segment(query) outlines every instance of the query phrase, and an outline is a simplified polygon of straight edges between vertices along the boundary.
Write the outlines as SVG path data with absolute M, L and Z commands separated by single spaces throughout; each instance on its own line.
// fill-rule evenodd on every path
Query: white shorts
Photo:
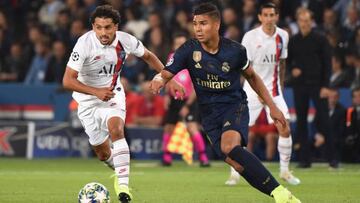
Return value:
M 255 123 L 261 112 L 264 107 L 267 115 L 267 119 L 270 124 L 274 122 L 271 117 L 269 107 L 260 102 L 258 95 L 254 94 L 252 94 L 248 96 L 249 117 L 249 126 L 253 126 Z M 286 119 L 290 120 L 290 116 L 288 108 L 283 96 L 281 95 L 272 98 L 275 104 L 280 110 L 284 115 Z
M 78 116 L 80 120 L 82 125 L 84 128 L 86 133 L 89 137 L 89 142 L 92 146 L 96 146 L 101 144 L 105 142 L 109 136 L 108 128 L 107 123 L 110 118 L 115 117 L 119 117 L 125 122 L 126 115 L 125 100 L 125 96 L 122 90 L 121 92 L 117 93 L 114 98 L 106 102 L 103 102 L 95 106 L 91 107 L 83 107 L 79 104 L 78 112 Z

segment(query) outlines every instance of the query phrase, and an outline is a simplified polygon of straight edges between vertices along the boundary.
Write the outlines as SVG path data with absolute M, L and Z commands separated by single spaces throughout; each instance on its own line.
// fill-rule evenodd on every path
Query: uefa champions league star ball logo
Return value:
M 78 52 L 72 52 L 71 57 L 72 60 L 74 61 L 78 61 L 79 60 L 79 56 Z

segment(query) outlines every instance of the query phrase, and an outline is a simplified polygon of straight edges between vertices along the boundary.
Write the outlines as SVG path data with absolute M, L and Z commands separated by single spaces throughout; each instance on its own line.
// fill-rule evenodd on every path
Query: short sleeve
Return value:
M 67 64 L 67 66 L 79 72 L 82 68 L 85 61 L 87 57 L 87 50 L 85 41 L 83 38 L 79 38 L 77 42 L 74 47 Z
M 182 70 L 188 67 L 189 66 L 187 63 L 187 57 L 190 52 L 189 53 L 190 49 L 189 44 L 185 43 L 175 51 L 175 53 L 171 56 L 169 58 L 166 65 L 165 64 L 165 69 L 175 75 Z
M 120 36 L 120 40 L 125 49 L 125 50 L 128 54 L 132 54 L 138 57 L 142 57 L 143 56 L 145 52 L 145 48 L 142 42 L 132 35 L 123 32 L 123 34 L 124 35 Z
M 247 56 L 247 51 L 245 47 L 243 45 L 240 51 L 240 57 L 239 55 L 240 60 L 240 64 L 241 70 L 246 70 L 249 66 L 250 62 Z
M 247 59 L 250 59 L 248 60 L 253 61 L 253 56 L 250 54 L 252 53 L 251 50 L 251 43 L 254 44 L 251 39 L 250 34 L 246 33 L 243 38 L 241 44 L 245 47 L 247 51 L 246 50 L 247 55 Z
M 286 59 L 288 55 L 288 47 L 289 37 L 287 32 L 285 31 L 282 37 L 283 41 L 283 46 L 282 51 L 280 57 L 280 59 Z

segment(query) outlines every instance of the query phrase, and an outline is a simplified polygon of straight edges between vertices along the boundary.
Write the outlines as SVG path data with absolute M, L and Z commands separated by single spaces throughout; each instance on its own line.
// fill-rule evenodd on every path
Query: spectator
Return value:
M 297 11 L 297 22 L 299 26 L 300 32 L 292 37 L 289 42 L 289 47 L 288 66 L 293 78 L 293 87 L 295 106 L 297 119 L 296 122 L 296 140 L 300 142 L 299 157 L 299 167 L 304 168 L 311 167 L 311 162 L 310 147 L 308 137 L 308 132 L 307 115 L 309 107 L 309 101 L 312 100 L 315 106 L 319 120 L 319 131 L 326 137 L 329 133 L 329 119 L 327 102 L 326 97 L 330 74 L 331 66 L 331 57 L 329 45 L 326 38 L 322 35 L 312 30 L 312 15 L 310 10 L 302 8 Z
M 341 25 L 343 25 L 341 30 L 342 32 L 342 41 L 346 42 L 350 42 L 354 37 L 355 35 L 355 31 L 358 26 L 360 26 L 359 10 L 354 7 L 349 7 L 347 11 L 347 16 L 344 23 Z
M 233 25 L 229 25 L 225 31 L 224 36 L 225 37 L 232 40 L 236 41 L 240 43 L 241 42 L 241 38 L 242 34 L 240 30 L 236 25 L 232 24 Z
M 360 88 L 355 88 L 352 92 L 352 106 L 347 109 L 346 122 L 346 133 L 344 141 L 344 145 L 342 153 L 342 159 L 347 162 L 359 162 L 360 160 Z
M 60 10 L 64 9 L 65 8 L 65 4 L 61 1 L 57 0 L 45 0 L 45 4 L 43 4 L 38 13 L 40 22 L 51 27 L 51 28 L 55 28 L 56 26 L 56 18 Z
M 337 32 L 338 30 L 337 15 L 335 11 L 331 9 L 325 9 L 323 16 L 323 22 L 319 28 L 321 30 L 326 33 L 329 32 L 333 32 L 333 31 Z
M 258 22 L 257 19 L 256 15 L 257 13 L 256 6 L 256 1 L 254 0 L 244 0 L 244 2 L 242 10 L 242 23 L 241 28 L 243 33 L 245 33 L 254 27 L 256 26 L 254 25 Z
M 162 120 L 165 114 L 165 107 L 164 100 L 162 96 L 152 94 L 149 88 L 150 88 L 150 83 L 148 81 L 141 83 L 141 96 L 139 97 L 139 101 L 136 115 L 133 118 L 134 123 L 137 125 L 151 127 L 160 127 L 162 124 Z
M 68 57 L 67 48 L 63 41 L 55 41 L 52 46 L 52 54 L 49 60 L 49 62 L 45 77 L 45 82 L 52 82 L 56 83 L 61 84 L 65 70 Z
M 349 81 L 350 82 L 349 78 L 346 73 L 343 69 L 344 68 L 343 63 L 344 65 L 343 59 L 338 55 L 333 55 L 332 58 L 332 73 L 330 77 L 330 84 L 329 86 L 333 88 L 342 88 L 349 87 L 350 85 Z
M 316 141 L 323 140 L 325 141 L 325 157 L 328 162 L 330 167 L 335 169 L 339 167 L 340 156 L 341 148 L 341 139 L 343 138 L 345 131 L 345 124 L 346 110 L 339 102 L 339 90 L 332 88 L 328 92 L 328 104 L 330 121 L 329 124 L 330 131 L 329 135 L 325 138 L 320 132 L 316 137 Z M 317 145 L 314 146 L 319 148 L 323 141 L 320 141 L 321 142 Z M 319 122 L 318 118 L 315 118 L 315 123 Z
M 141 18 L 141 13 L 137 5 L 132 5 L 132 6 L 128 8 L 125 10 L 125 14 L 127 21 L 127 22 L 124 27 L 125 30 L 134 34 L 134 36 L 140 40 L 143 40 L 145 31 L 149 29 L 149 23 Z
M 167 55 L 170 51 L 170 47 L 168 37 L 167 39 L 166 35 L 160 27 L 155 27 L 157 28 L 152 29 L 150 35 L 150 40 L 149 44 L 147 44 L 148 49 L 154 53 L 161 61 L 161 62 L 165 64 L 167 59 Z
M 54 31 L 55 38 L 58 40 L 64 41 L 67 43 L 69 43 L 70 33 L 69 33 L 71 21 L 70 11 L 68 10 L 62 9 L 57 16 L 56 23 L 56 27 Z
M 4 68 L 6 69 L 1 71 L 0 81 L 16 82 L 21 82 L 24 80 L 26 73 L 28 69 L 28 66 L 25 61 L 23 57 L 22 45 L 19 43 L 13 43 L 11 46 L 10 51 L 10 55 L 6 57 L 5 64 Z
M 163 21 L 160 13 L 156 12 L 152 12 L 149 14 L 148 21 L 149 25 L 149 29 L 144 33 L 144 44 L 149 44 L 150 42 L 150 37 L 151 33 L 154 29 L 159 28 L 163 31 L 161 32 L 168 35 L 164 35 L 165 38 L 167 38 L 169 37 L 169 33 Z
M 29 71 L 28 72 L 25 79 L 24 83 L 28 85 L 33 84 L 41 84 L 43 83 L 45 79 L 45 75 L 48 67 L 50 55 L 50 48 L 49 39 L 43 39 L 38 42 L 35 43 L 35 55 L 32 60 Z
M 82 20 L 78 19 L 72 22 L 70 32 L 70 47 L 74 47 L 79 37 L 84 34 L 87 30 L 85 25 L 84 24 Z

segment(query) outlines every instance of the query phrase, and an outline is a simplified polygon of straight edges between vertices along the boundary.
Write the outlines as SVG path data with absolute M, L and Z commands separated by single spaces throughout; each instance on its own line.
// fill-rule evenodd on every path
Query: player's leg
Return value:
M 253 126 L 254 125 L 262 110 L 264 106 L 258 98 L 259 97 L 255 94 L 249 94 L 248 96 L 249 120 L 249 126 Z M 231 168 L 230 171 L 230 175 L 228 179 L 225 183 L 226 185 L 230 185 L 230 186 L 238 184 L 240 177 L 239 173 L 233 168 Z
M 114 164 L 113 161 L 113 151 L 111 148 L 110 144 L 110 140 L 108 139 L 107 138 L 105 142 L 101 144 L 96 146 L 92 146 L 93 149 L 99 160 L 104 162 L 107 166 L 113 170 L 115 170 Z
M 245 148 L 241 146 L 241 135 L 237 131 L 233 130 L 228 130 L 223 133 L 221 137 L 221 151 L 227 156 L 225 162 L 230 165 L 244 177 L 250 185 L 262 192 L 270 196 L 274 197 L 276 203 L 299 203 L 300 201 L 294 196 L 285 188 L 279 184 L 276 180 L 271 174 L 256 157 L 256 156 L 249 152 Z
M 107 125 L 110 137 L 112 141 L 113 146 L 113 150 L 112 155 L 115 171 L 117 178 L 118 184 L 116 188 L 119 198 L 120 202 L 129 202 L 132 197 L 129 191 L 128 185 L 129 185 L 130 160 L 130 152 L 129 147 L 125 139 L 124 132 L 124 121 L 119 117 L 110 117 L 107 121 Z
M 277 107 L 282 111 L 284 115 L 287 120 L 286 125 L 284 126 L 278 123 L 276 124 L 275 125 L 279 133 L 278 146 L 277 146 L 279 154 L 280 170 L 280 177 L 284 180 L 288 182 L 289 184 L 296 185 L 300 184 L 300 180 L 291 173 L 289 169 L 290 161 L 292 153 L 292 138 L 290 129 L 290 125 L 289 121 L 290 117 L 288 109 L 284 99 L 281 95 L 274 98 L 274 101 Z M 269 108 L 267 106 L 266 110 L 269 123 L 273 123 L 273 121 L 270 116 Z

